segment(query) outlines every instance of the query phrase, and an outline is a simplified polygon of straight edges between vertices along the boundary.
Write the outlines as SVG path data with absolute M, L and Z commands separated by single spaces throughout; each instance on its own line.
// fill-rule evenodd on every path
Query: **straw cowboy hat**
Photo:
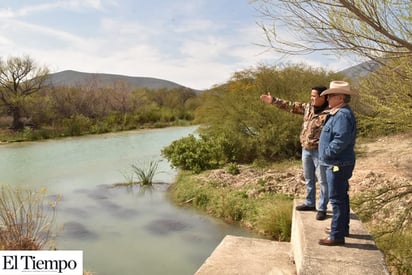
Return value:
M 321 97 L 322 96 L 330 94 L 341 94 L 354 95 L 358 95 L 358 92 L 350 89 L 350 85 L 348 82 L 342 81 L 331 81 L 330 84 L 329 89 L 326 90 L 321 93 Z

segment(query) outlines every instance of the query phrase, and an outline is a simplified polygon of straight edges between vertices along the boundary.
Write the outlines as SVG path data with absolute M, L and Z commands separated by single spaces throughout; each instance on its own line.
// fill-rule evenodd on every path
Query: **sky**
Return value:
M 314 67 L 322 67 L 337 71 L 356 65 L 350 61 L 330 55 L 315 54 L 307 56 L 283 57 L 263 45 L 267 44 L 263 30 L 257 23 L 261 18 L 255 5 L 250 4 L 248 0 L 12 0 L 0 0 L 0 58 L 29 56 L 40 66 L 47 66 L 52 73 L 68 70 L 93 73 L 105 73 L 165 79 L 193 89 L 203 90 L 227 82 L 235 72 L 255 68 L 260 65 L 274 66 L 279 64 L 304 63 Z

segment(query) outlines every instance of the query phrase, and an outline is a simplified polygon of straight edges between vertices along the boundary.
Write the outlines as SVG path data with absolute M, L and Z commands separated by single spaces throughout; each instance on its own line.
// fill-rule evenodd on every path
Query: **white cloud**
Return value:
M 67 32 L 63 31 L 47 26 L 38 25 L 27 23 L 21 21 L 13 20 L 8 23 L 12 23 L 14 27 L 14 31 L 18 33 L 19 35 L 24 36 L 26 35 L 31 36 L 35 36 L 37 35 L 42 36 L 46 36 L 52 40 L 63 40 L 70 43 L 81 43 L 82 39 L 81 37 L 72 34 Z
M 25 16 L 31 14 L 35 12 L 48 10 L 56 7 L 56 3 L 52 4 L 46 4 L 30 5 L 19 8 L 20 9 L 13 10 L 10 8 L 4 9 L 0 9 L 0 18 L 13 18 Z
M 220 28 L 216 24 L 209 20 L 201 19 L 192 19 L 190 20 L 184 20 L 179 23 L 174 30 L 177 33 L 183 33 L 202 32 L 207 32 L 216 31 Z
M 64 7 L 77 10 L 85 8 L 90 8 L 98 10 L 102 10 L 103 8 L 103 4 L 101 0 L 65 0 L 63 1 L 59 1 L 58 4 L 60 7 Z
M 218 58 L 228 54 L 229 46 L 227 42 L 223 39 L 220 39 L 216 37 L 211 36 L 209 37 L 205 37 L 201 40 L 191 40 L 185 41 L 180 49 L 180 51 L 183 55 L 188 57 L 195 58 L 198 60 L 214 60 Z
M 263 32 L 253 19 L 253 8 L 234 0 L 227 0 L 223 2 L 216 0 L 181 1 L 141 0 L 137 1 L 89 0 L 47 1 L 34 6 L 30 0 L 23 0 L 15 3 L 15 8 L 0 9 L 0 51 L 5 55 L 29 55 L 39 63 L 46 64 L 53 72 L 70 69 L 86 72 L 112 73 L 125 75 L 163 78 L 196 89 L 205 89 L 228 80 L 235 72 L 262 64 L 272 65 L 285 61 L 298 63 L 303 62 L 316 66 L 328 66 L 341 65 L 346 62 L 333 56 L 326 57 L 314 56 L 296 56 L 285 59 L 267 48 L 256 45 L 266 43 Z M 227 6 L 217 11 L 218 3 L 232 4 L 230 13 Z M 29 4 L 18 6 L 20 2 Z
M 3 18 L 12 18 L 14 16 L 14 12 L 10 9 L 0 9 L 0 19 Z
M 4 9 L 0 9 L 0 18 L 9 18 L 22 17 L 37 13 L 45 12 L 61 8 L 71 10 L 77 11 L 81 11 L 85 9 L 89 9 L 102 10 L 104 6 L 100 0 L 67 0 L 61 1 L 52 1 L 44 3 L 36 3 L 34 6 L 31 1 L 30 4 L 22 6 L 18 8 L 13 10 L 10 8 Z

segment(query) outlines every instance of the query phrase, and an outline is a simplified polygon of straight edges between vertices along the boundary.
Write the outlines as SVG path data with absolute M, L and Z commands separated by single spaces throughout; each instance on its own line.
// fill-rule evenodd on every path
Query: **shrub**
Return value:
M 233 162 L 232 162 L 228 164 L 227 168 L 227 172 L 231 174 L 232 175 L 238 175 L 240 172 L 240 170 L 237 164 Z
M 2 250 L 38 250 L 44 248 L 54 248 L 53 235 L 52 227 L 54 222 L 56 201 L 49 203 L 45 203 L 45 190 L 35 191 L 22 189 L 16 187 L 2 186 L 0 190 L 0 220 L 1 226 L 0 243 Z
M 162 149 L 161 154 L 168 159 L 173 167 L 193 171 L 198 173 L 204 170 L 216 168 L 222 165 L 225 161 L 220 144 L 214 140 L 210 139 L 205 136 L 201 136 L 198 138 L 191 134 L 188 136 L 180 139 L 173 142 L 168 146 Z
M 201 94 L 202 104 L 195 112 L 195 123 L 201 124 L 199 132 L 218 142 L 226 159 L 230 162 L 245 163 L 249 164 L 259 160 L 270 161 L 270 162 L 296 158 L 300 157 L 301 147 L 299 140 L 299 133 L 302 127 L 303 116 L 293 114 L 280 110 L 272 105 L 264 103 L 259 99 L 260 95 L 269 93 L 273 96 L 292 101 L 305 102 L 309 101 L 311 87 L 320 84 L 326 85 L 336 75 L 302 66 L 289 66 L 287 67 L 260 67 L 256 69 L 235 73 L 231 80 L 224 84 L 216 87 Z
M 359 99 L 354 98 L 352 105 L 357 113 L 359 118 L 359 136 L 372 137 L 394 133 L 407 132 L 412 129 L 412 107 L 411 109 L 412 99 L 411 95 L 412 83 L 410 80 L 412 78 L 411 57 L 400 57 L 392 60 L 385 61 L 385 66 L 381 66 L 374 72 L 361 79 L 358 85 L 361 95 Z
M 69 118 L 63 120 L 63 124 L 66 129 L 66 135 L 71 136 L 77 136 L 82 135 L 88 133 L 90 128 L 92 125 L 92 121 L 87 117 L 81 114 L 80 115 L 76 115 Z

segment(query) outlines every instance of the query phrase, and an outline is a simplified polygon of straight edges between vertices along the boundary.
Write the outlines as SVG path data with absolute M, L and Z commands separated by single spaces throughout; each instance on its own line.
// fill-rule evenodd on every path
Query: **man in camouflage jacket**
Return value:
M 307 103 L 293 102 L 273 97 L 269 94 L 260 96 L 261 100 L 267 103 L 274 105 L 282 110 L 297 114 L 303 115 L 303 121 L 302 130 L 300 136 L 300 140 L 302 147 L 302 162 L 307 194 L 306 195 L 305 203 L 296 207 L 297 211 L 312 211 L 316 210 L 316 177 L 320 185 L 320 193 L 316 219 L 323 220 L 327 218 L 326 212 L 329 199 L 325 168 L 319 165 L 318 150 L 319 139 L 323 124 L 326 118 L 328 111 L 328 103 L 325 97 L 319 95 L 328 88 L 322 86 L 312 87 L 310 102 Z

